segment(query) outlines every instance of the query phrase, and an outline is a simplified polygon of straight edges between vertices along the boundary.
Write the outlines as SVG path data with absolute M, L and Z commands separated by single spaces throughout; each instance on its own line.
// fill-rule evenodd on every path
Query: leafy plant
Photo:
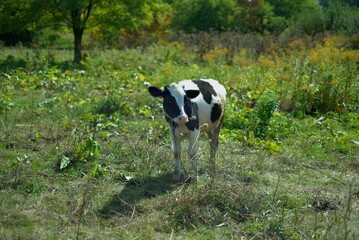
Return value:
M 67 167 L 72 163 L 79 163 L 83 162 L 94 161 L 98 156 L 101 148 L 99 142 L 96 140 L 97 138 L 98 131 L 102 129 L 104 125 L 102 124 L 103 120 L 103 115 L 96 115 L 89 114 L 87 117 L 87 122 L 83 122 L 79 127 L 75 128 L 71 131 L 71 138 L 68 140 L 70 141 L 66 151 L 68 155 L 72 156 L 66 156 L 66 154 L 60 156 L 60 169 L 63 169 Z
M 95 110 L 95 113 L 98 114 L 103 114 L 109 117 L 117 111 L 120 110 L 121 107 L 119 103 L 118 99 L 112 96 L 108 96 L 110 97 L 105 98 L 102 102 L 98 103 L 98 105 Z
M 262 139 L 265 139 L 268 135 L 268 129 L 270 122 L 271 119 L 275 111 L 278 107 L 278 98 L 275 93 L 269 90 L 265 92 L 264 92 L 262 96 L 261 96 L 256 104 L 255 109 L 255 117 L 257 118 L 257 122 L 254 131 L 256 136 Z

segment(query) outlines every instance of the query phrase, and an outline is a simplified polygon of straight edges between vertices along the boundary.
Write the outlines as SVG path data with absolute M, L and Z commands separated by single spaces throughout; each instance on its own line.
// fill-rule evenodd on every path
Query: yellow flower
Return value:
M 348 50 L 344 51 L 341 55 L 341 59 L 347 62 L 359 63 L 359 50 Z

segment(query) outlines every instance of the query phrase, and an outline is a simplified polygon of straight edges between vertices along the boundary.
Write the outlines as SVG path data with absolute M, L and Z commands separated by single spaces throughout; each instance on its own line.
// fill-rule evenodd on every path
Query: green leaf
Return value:
M 41 133 L 38 131 L 36 131 L 35 134 L 35 138 L 37 139 L 41 137 Z
M 102 132 L 101 133 L 101 137 L 106 138 L 107 138 L 111 135 L 108 131 L 104 131 Z
M 67 167 L 70 163 L 70 159 L 67 157 L 63 155 L 61 159 L 60 166 L 60 168 L 61 170 Z
M 92 176 L 95 177 L 100 173 L 101 173 L 101 165 L 100 164 L 96 164 L 95 162 L 94 167 L 92 171 Z

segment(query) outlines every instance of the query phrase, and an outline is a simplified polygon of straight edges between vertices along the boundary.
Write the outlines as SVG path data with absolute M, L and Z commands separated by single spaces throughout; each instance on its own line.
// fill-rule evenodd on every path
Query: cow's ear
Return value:
M 156 87 L 150 86 L 148 89 L 149 93 L 154 97 L 163 97 L 163 91 L 160 89 Z
M 200 91 L 198 90 L 186 90 L 185 92 L 188 98 L 189 97 L 191 99 L 193 99 L 197 97 L 200 93 Z

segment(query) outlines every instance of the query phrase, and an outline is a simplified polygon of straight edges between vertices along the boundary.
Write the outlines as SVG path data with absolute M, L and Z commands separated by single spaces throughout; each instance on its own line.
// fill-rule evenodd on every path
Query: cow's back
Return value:
M 223 117 L 226 98 L 226 91 L 224 87 L 216 80 L 210 79 L 202 79 L 198 80 L 184 80 L 178 83 L 186 90 L 200 90 L 200 95 L 190 101 L 196 103 L 198 110 L 198 118 L 200 126 L 207 126 L 202 128 L 205 131 L 209 131 L 218 127 Z

